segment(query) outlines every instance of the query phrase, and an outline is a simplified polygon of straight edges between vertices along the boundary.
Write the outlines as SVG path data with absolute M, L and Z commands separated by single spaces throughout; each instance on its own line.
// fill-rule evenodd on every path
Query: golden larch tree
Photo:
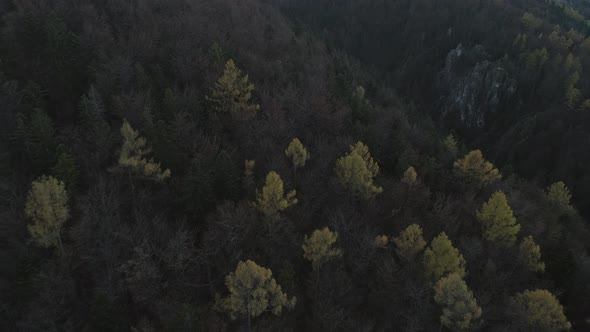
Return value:
M 265 184 L 262 189 L 262 193 L 257 193 L 257 199 L 256 206 L 259 211 L 268 216 L 274 215 L 280 211 L 284 210 L 298 202 L 296 198 L 296 191 L 293 190 L 284 195 L 283 182 L 279 175 L 276 172 L 272 171 L 267 174 Z
M 63 246 L 60 231 L 70 215 L 69 209 L 67 204 L 68 198 L 64 183 L 51 176 L 48 177 L 44 176 L 32 182 L 32 189 L 28 192 L 25 208 L 25 215 L 34 223 L 28 226 L 28 230 L 35 241 L 40 245 L 46 247 L 56 246 L 63 255 Z
M 357 142 L 356 144 L 350 147 L 350 152 L 336 161 L 336 171 L 340 184 L 349 189 L 353 194 L 358 195 L 364 199 L 370 199 L 383 191 L 383 188 L 374 184 L 374 179 L 379 172 L 379 166 L 373 159 L 369 151 L 368 147 L 361 142 Z
M 316 270 L 331 259 L 342 256 L 342 250 L 333 246 L 337 240 L 338 234 L 332 231 L 327 227 L 320 230 L 315 230 L 309 238 L 306 234 L 304 238 L 304 242 L 302 246 L 304 253 L 304 258 L 312 262 L 313 269 Z
M 506 196 L 503 192 L 497 192 L 492 195 L 488 201 L 484 203 L 480 211 L 475 212 L 477 219 L 482 227 L 484 238 L 492 242 L 493 242 L 505 245 L 510 245 L 514 244 L 516 240 L 516 236 L 520 230 L 521 226 L 517 222 L 509 205 Z
M 476 300 L 472 292 L 468 287 L 462 277 L 455 273 L 441 279 L 435 284 L 434 289 L 435 293 L 434 300 L 442 308 L 442 313 L 440 316 L 440 321 L 442 325 L 453 331 L 467 331 L 472 329 L 482 315 L 482 310 L 478 305 Z

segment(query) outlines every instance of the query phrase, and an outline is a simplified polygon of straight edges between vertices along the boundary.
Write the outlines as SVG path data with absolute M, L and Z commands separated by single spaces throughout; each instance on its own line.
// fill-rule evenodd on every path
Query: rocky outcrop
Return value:
M 460 46 L 450 51 L 446 59 L 445 67 L 439 74 L 438 86 L 440 94 L 439 106 L 443 119 L 448 121 L 459 122 L 459 125 L 469 128 L 479 128 L 484 126 L 487 114 L 499 111 L 510 99 L 516 91 L 516 82 L 502 66 L 496 61 L 491 61 L 482 46 L 467 49 Z

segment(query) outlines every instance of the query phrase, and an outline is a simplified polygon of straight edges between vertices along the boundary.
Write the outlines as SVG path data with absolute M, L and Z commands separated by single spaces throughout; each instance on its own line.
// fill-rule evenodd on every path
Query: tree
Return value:
M 453 245 L 451 241 L 444 232 L 442 232 L 432 240 L 430 247 L 425 250 L 424 254 L 423 263 L 426 275 L 433 281 L 436 281 L 445 276 L 454 273 L 461 277 L 465 277 L 465 261 L 463 257 Z
M 213 109 L 217 112 L 228 112 L 235 118 L 248 118 L 254 116 L 261 106 L 250 101 L 254 87 L 248 80 L 248 75 L 242 75 L 241 71 L 232 60 L 228 60 L 222 75 L 215 84 L 211 97 L 206 97 L 212 104 Z
M 401 179 L 401 182 L 409 186 L 412 186 L 415 182 L 417 179 L 417 173 L 415 169 L 411 166 L 404 172 L 404 173 Z
M 284 195 L 283 182 L 280 177 L 276 172 L 272 171 L 266 175 L 266 181 L 261 193 L 257 193 L 257 199 L 256 206 L 260 212 L 268 216 L 271 216 L 297 203 L 298 201 L 295 197 L 296 193 L 295 189 Z
M 230 313 L 233 318 L 239 315 L 246 315 L 249 327 L 251 319 L 259 316 L 265 312 L 269 311 L 278 316 L 282 313 L 283 308 L 289 309 L 293 308 L 296 303 L 296 297 L 289 299 L 287 294 L 283 293 L 281 287 L 273 277 L 271 270 L 260 266 L 250 260 L 239 262 L 235 271 L 226 276 L 225 280 L 225 284 L 229 292 L 228 296 L 220 301 L 221 307 Z
M 485 185 L 492 183 L 501 179 L 501 175 L 497 169 L 489 162 L 484 159 L 481 150 L 473 150 L 466 155 L 461 159 L 456 161 L 454 164 L 454 169 L 455 173 L 465 180 L 467 184 L 471 184 L 479 188 Z
M 306 148 L 302 144 L 298 138 L 294 138 L 288 146 L 285 152 L 286 156 L 292 161 L 294 173 L 294 176 L 296 176 L 296 170 L 305 166 L 306 162 L 310 157 Z
M 25 214 L 27 218 L 31 219 L 34 223 L 28 226 L 29 231 L 34 240 L 43 247 L 57 246 L 62 255 L 64 251 L 60 233 L 64 224 L 70 216 L 67 202 L 68 198 L 64 183 L 51 176 L 48 177 L 44 176 L 32 182 L 32 187 L 28 194 L 25 209 Z
M 519 246 L 518 260 L 520 264 L 530 271 L 535 272 L 543 272 L 545 269 L 545 265 L 541 258 L 541 251 L 540 246 L 536 244 L 531 236 L 526 236 L 521 242 Z
M 450 160 L 454 160 L 455 159 L 458 152 L 457 141 L 453 135 L 449 134 L 443 141 L 443 145 L 446 150 L 446 151 L 452 159 Z
M 495 192 L 486 203 L 484 203 L 481 210 L 476 212 L 476 216 L 483 229 L 483 234 L 484 238 L 492 242 L 506 245 L 510 245 L 514 244 L 516 240 L 516 236 L 520 230 L 521 226 L 517 222 L 509 205 L 506 196 L 503 192 Z
M 341 249 L 333 247 L 337 239 L 338 235 L 336 232 L 332 232 L 327 226 L 321 230 L 315 230 L 310 237 L 305 236 L 303 245 L 302 247 L 304 251 L 304 258 L 312 262 L 313 269 L 316 270 L 322 265 L 332 259 L 341 256 L 342 252 Z
M 145 156 L 150 153 L 150 150 L 146 148 L 146 141 L 144 137 L 139 136 L 139 133 L 133 129 L 129 123 L 125 119 L 120 131 L 123 138 L 123 143 L 118 161 L 119 166 L 132 172 L 155 180 L 161 181 L 171 176 L 169 168 L 162 172 L 160 163 L 155 163 L 153 159 L 146 160 Z
M 527 328 L 527 330 L 545 332 L 556 332 L 571 329 L 571 325 L 565 316 L 563 308 L 559 302 L 549 291 L 538 289 L 536 290 L 527 290 L 522 293 L 517 294 L 513 299 L 511 308 L 518 318 L 518 321 L 524 324 Z
M 572 196 L 568 188 L 563 182 L 559 181 L 547 187 L 546 196 L 549 201 L 562 208 L 567 209 L 571 208 L 570 201 Z
M 435 284 L 434 289 L 435 293 L 434 300 L 442 309 L 442 313 L 440 317 L 441 324 L 453 331 L 465 331 L 470 330 L 482 314 L 482 310 L 477 304 L 472 292 L 468 287 L 462 277 L 455 273 L 441 279 Z
M 389 239 L 387 235 L 377 235 L 374 240 L 374 244 L 376 248 L 382 249 L 386 249 L 389 243 Z
M 350 152 L 336 161 L 336 173 L 341 184 L 350 190 L 353 194 L 358 195 L 364 199 L 370 199 L 383 191 L 384 188 L 374 185 L 374 178 L 379 172 L 379 166 L 371 157 L 368 147 L 359 141 L 354 145 L 350 147 Z
M 423 237 L 422 230 L 420 226 L 416 224 L 412 224 L 400 233 L 400 235 L 393 240 L 396 245 L 398 254 L 403 257 L 407 259 L 412 259 L 422 251 L 427 244 Z

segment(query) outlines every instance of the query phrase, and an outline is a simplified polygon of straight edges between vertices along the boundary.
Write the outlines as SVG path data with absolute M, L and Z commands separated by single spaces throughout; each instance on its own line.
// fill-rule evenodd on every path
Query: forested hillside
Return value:
M 590 270 L 588 218 L 590 214 L 590 34 L 590 6 L 583 1 L 362 0 L 4 0 L 0 2 L 0 324 L 2 331 L 581 331 L 590 330 Z

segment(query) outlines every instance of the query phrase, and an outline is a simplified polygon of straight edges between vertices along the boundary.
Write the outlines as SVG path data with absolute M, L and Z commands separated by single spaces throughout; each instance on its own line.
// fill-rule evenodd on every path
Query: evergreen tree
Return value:
M 495 192 L 486 203 L 484 203 L 481 210 L 476 212 L 477 219 L 482 226 L 484 238 L 492 242 L 506 245 L 510 245 L 514 244 L 516 240 L 516 236 L 520 230 L 521 226 L 517 222 L 503 192 Z
M 517 294 L 513 299 L 511 309 L 517 317 L 519 323 L 525 325 L 525 330 L 544 332 L 557 332 L 571 329 L 571 325 L 565 316 L 563 308 L 559 302 L 549 291 L 539 289 L 535 290 L 527 290 L 522 293 Z
M 268 310 L 278 317 L 284 308 L 289 309 L 293 308 L 296 302 L 296 297 L 289 299 L 287 294 L 283 293 L 281 287 L 273 277 L 271 270 L 260 266 L 250 260 L 239 262 L 235 271 L 226 276 L 225 280 L 225 284 L 228 289 L 229 293 L 228 297 L 221 299 L 219 303 L 223 309 L 230 313 L 232 317 L 243 315 L 247 316 L 249 327 L 251 319 L 259 316 Z
M 317 270 L 325 263 L 334 258 L 339 257 L 342 255 L 341 249 L 333 247 L 337 239 L 338 235 L 336 232 L 332 232 L 327 226 L 321 230 L 315 230 L 310 237 L 305 236 L 303 245 L 302 247 L 304 251 L 304 258 L 312 262 L 313 269 Z
M 417 173 L 415 169 L 411 166 L 404 172 L 404 173 L 401 179 L 401 182 L 409 186 L 411 186 L 416 182 L 417 178 Z
M 546 191 L 546 195 L 549 201 L 558 206 L 564 209 L 568 209 L 571 208 L 570 201 L 572 196 L 568 188 L 563 182 L 559 181 L 549 186 Z
M 374 244 L 376 248 L 385 249 L 386 249 L 389 243 L 389 239 L 388 236 L 384 235 L 377 235 L 374 240 Z
M 40 245 L 46 247 L 56 246 L 63 255 L 63 246 L 61 238 L 61 230 L 70 215 L 69 209 L 67 203 L 68 198 L 64 183 L 51 176 L 48 177 L 44 176 L 32 182 L 32 187 L 28 194 L 25 209 L 25 216 L 34 222 L 28 226 L 29 231 L 34 240 Z
M 354 146 L 350 146 L 350 152 L 336 161 L 336 173 L 341 184 L 350 190 L 353 194 L 358 195 L 364 199 L 370 199 L 383 191 L 383 188 L 374 184 L 374 178 L 379 172 L 379 166 L 373 159 L 370 154 L 368 147 L 361 142 L 357 142 Z
M 521 242 L 519 246 L 519 250 L 518 259 L 519 263 L 527 269 L 533 272 L 543 272 L 545 269 L 545 265 L 541 258 L 541 251 L 540 246 L 536 244 L 531 236 L 526 236 Z
M 223 74 L 215 84 L 211 97 L 206 98 L 211 102 L 213 109 L 217 112 L 229 112 L 235 118 L 248 118 L 254 116 L 261 106 L 250 101 L 254 87 L 248 80 L 248 75 L 242 75 L 241 71 L 232 60 L 228 60 L 226 64 Z
M 256 206 L 264 215 L 271 216 L 297 203 L 298 201 L 295 197 L 296 193 L 295 189 L 284 195 L 283 182 L 280 177 L 276 172 L 272 171 L 267 174 L 265 184 L 262 189 L 262 193 L 257 193 L 257 199 Z
M 434 300 L 442 309 L 442 313 L 440 317 L 441 324 L 453 331 L 467 331 L 472 329 L 482 314 L 482 310 L 477 304 L 472 292 L 468 287 L 463 279 L 457 274 L 453 273 L 441 279 L 435 284 L 434 289 L 435 293 Z
M 125 120 L 121 129 L 121 134 L 123 138 L 123 144 L 120 152 L 119 161 L 118 160 L 119 166 L 136 174 L 159 181 L 169 178 L 171 173 L 169 169 L 162 171 L 161 167 L 159 163 L 155 163 L 153 159 L 146 160 L 146 155 L 150 153 L 150 150 L 146 148 L 146 141 L 144 137 L 139 136 L 139 133 L 132 128 L 129 123 Z
M 461 159 L 456 161 L 454 164 L 454 172 L 468 184 L 479 188 L 485 185 L 492 183 L 501 179 L 501 175 L 497 169 L 489 162 L 484 159 L 481 150 L 473 150 L 466 155 Z
M 294 138 L 289 145 L 285 151 L 286 156 L 290 159 L 293 165 L 294 177 L 296 176 L 296 170 L 305 166 L 306 162 L 310 157 L 306 148 L 302 144 L 298 138 Z
M 402 231 L 398 237 L 394 238 L 394 242 L 396 245 L 397 251 L 399 255 L 407 259 L 413 259 L 423 250 L 427 243 L 423 237 L 422 230 L 420 226 L 416 224 L 412 224 Z
M 441 278 L 449 274 L 456 274 L 461 277 L 465 277 L 465 261 L 463 257 L 453 245 L 451 241 L 444 232 L 443 232 L 433 239 L 430 247 L 425 250 L 423 260 L 424 270 L 429 279 L 435 282 Z

